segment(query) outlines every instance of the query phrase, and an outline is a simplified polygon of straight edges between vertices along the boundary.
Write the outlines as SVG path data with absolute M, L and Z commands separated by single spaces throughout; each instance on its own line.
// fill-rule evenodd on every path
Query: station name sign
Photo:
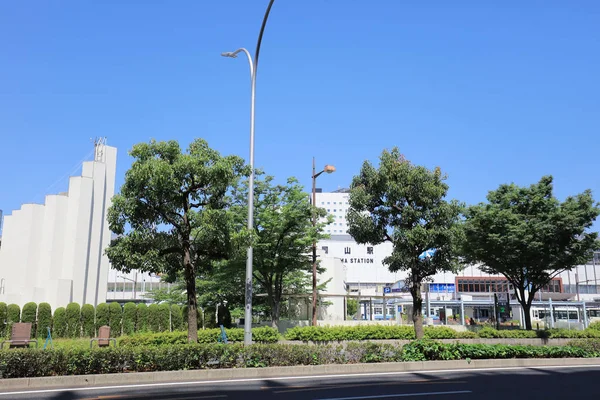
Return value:
M 340 258 L 342 262 L 346 264 L 350 263 L 365 264 L 372 264 L 374 263 L 374 259 L 372 258 Z

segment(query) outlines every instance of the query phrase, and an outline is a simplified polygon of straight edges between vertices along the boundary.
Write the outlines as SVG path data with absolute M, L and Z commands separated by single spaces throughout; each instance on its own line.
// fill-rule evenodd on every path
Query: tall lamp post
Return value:
M 316 237 L 314 238 L 312 248 L 312 297 L 312 326 L 317 326 L 317 265 L 316 242 Z M 335 171 L 335 167 L 331 165 L 326 165 L 322 171 L 316 173 L 315 159 L 313 156 L 312 171 L 312 200 L 313 210 L 312 221 L 313 227 L 316 227 L 317 220 L 315 211 L 316 205 L 316 179 L 323 173 L 332 173 Z
M 231 52 L 225 52 L 220 55 L 225 57 L 236 58 L 238 53 L 244 52 L 248 59 L 250 69 L 251 87 L 250 134 L 250 166 L 251 170 L 249 178 L 248 201 L 248 221 L 247 226 L 250 233 L 254 228 L 253 220 L 254 212 L 254 142 L 255 118 L 255 102 L 256 78 L 260 48 L 264 30 L 274 0 L 270 0 L 264 16 L 258 38 L 255 52 L 253 60 L 248 50 L 241 48 Z M 253 249 L 251 245 L 247 249 L 245 288 L 244 339 L 244 344 L 248 345 L 252 343 L 252 289 L 253 267 Z

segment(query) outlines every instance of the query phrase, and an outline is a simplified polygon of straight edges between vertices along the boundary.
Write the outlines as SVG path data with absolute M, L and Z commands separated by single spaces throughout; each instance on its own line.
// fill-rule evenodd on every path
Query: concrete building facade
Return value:
M 95 143 L 94 160 L 83 163 L 81 176 L 69 177 L 68 192 L 52 195 L 47 195 L 44 204 L 25 204 L 19 209 L 4 217 L 2 244 L 0 248 L 0 279 L 1 283 L 0 301 L 22 305 L 30 301 L 49 303 L 53 308 L 65 306 L 70 302 L 98 305 L 106 300 L 109 261 L 104 252 L 110 243 L 111 236 L 106 217 L 115 189 L 116 164 L 117 148 L 106 146 L 104 139 Z

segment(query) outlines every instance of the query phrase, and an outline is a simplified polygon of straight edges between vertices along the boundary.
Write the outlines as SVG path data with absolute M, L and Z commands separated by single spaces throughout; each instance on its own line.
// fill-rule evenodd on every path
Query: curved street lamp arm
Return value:
M 274 0 L 270 0 L 270 1 L 265 13 L 259 34 L 256 47 L 254 63 L 255 71 L 257 70 L 258 61 L 259 57 L 260 49 L 261 44 L 264 31 Z

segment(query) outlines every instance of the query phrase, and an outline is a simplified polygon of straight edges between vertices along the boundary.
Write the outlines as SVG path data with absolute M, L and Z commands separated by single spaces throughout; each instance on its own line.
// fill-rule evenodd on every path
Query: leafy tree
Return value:
M 260 290 L 266 294 L 273 327 L 277 327 L 280 318 L 282 301 L 284 296 L 292 293 L 293 286 L 286 284 L 286 279 L 299 276 L 306 277 L 312 272 L 312 241 L 327 237 L 322 233 L 325 225 L 331 222 L 331 218 L 312 226 L 313 211 L 318 219 L 327 215 L 324 209 L 315 208 L 310 204 L 309 197 L 295 178 L 289 178 L 286 184 L 278 185 L 273 183 L 273 177 L 267 176 L 263 179 L 256 179 L 255 183 L 254 228 L 253 236 L 254 260 L 253 273 Z M 242 229 L 246 224 L 248 187 L 247 182 L 242 182 L 233 193 L 234 205 L 232 209 L 235 215 L 234 229 Z M 239 273 L 244 271 L 245 252 L 239 251 L 237 258 L 230 262 Z M 306 294 L 308 280 L 302 278 L 303 286 L 295 289 Z
M 31 323 L 31 337 L 35 337 L 36 328 L 37 310 L 37 304 L 34 302 L 27 302 L 23 307 L 21 318 L 21 322 Z
M 347 311 L 347 315 L 351 316 L 355 316 L 357 314 L 358 310 L 358 300 L 356 299 L 348 298 L 346 302 Z
M 37 311 L 37 337 L 41 338 L 46 337 L 48 332 L 46 328 L 52 328 L 52 312 L 50 304 L 44 302 L 39 304 Z
M 100 327 L 105 326 L 109 326 L 110 314 L 109 309 L 109 305 L 106 303 L 102 303 L 97 305 L 96 310 L 96 332 Z
M 81 308 L 81 320 L 83 335 L 86 337 L 90 337 L 92 338 L 96 336 L 95 323 L 95 310 L 93 305 L 89 304 L 84 304 Z
M 487 273 L 504 275 L 514 288 L 516 297 L 523 308 L 526 329 L 532 329 L 530 309 L 536 293 L 554 277 L 561 273 L 590 260 L 594 250 L 600 247 L 597 233 L 587 232 L 600 212 L 599 204 L 594 202 L 590 190 L 568 198 L 562 204 L 553 195 L 552 176 L 544 176 L 539 182 L 528 187 L 520 187 L 514 184 L 504 184 L 494 191 L 489 192 L 487 198 L 488 202 L 470 207 L 466 213 L 465 232 L 463 251 L 468 262 L 481 264 L 480 269 Z
M 160 332 L 160 319 L 159 315 L 158 304 L 154 303 L 153 303 L 149 305 L 148 310 L 148 327 L 150 331 L 155 332 Z
M 63 338 L 67 337 L 67 322 L 66 311 L 64 307 L 60 307 L 55 310 L 53 320 L 53 336 L 59 338 Z
M 209 268 L 214 260 L 226 257 L 229 252 L 231 230 L 229 229 L 226 194 L 246 170 L 242 159 L 236 156 L 223 157 L 202 139 L 195 139 L 184 153 L 176 141 L 142 143 L 134 146 L 130 154 L 135 160 L 126 177 L 120 193 L 113 198 L 113 203 L 108 213 L 110 229 L 120 236 L 112 242 L 106 252 L 114 268 L 128 273 L 132 269 L 165 274 L 174 280 L 178 273 L 182 273 L 186 284 L 187 304 L 192 312 L 188 313 L 188 341 L 197 343 L 197 311 L 196 276 L 203 270 Z
M 132 302 L 129 302 L 124 305 L 123 310 L 123 334 L 127 335 L 131 335 L 135 332 L 136 324 L 136 319 L 137 309 L 136 304 Z
M 178 331 L 183 330 L 184 327 L 182 310 L 180 306 L 174 303 L 171 307 L 171 327 L 172 331 Z
M 81 312 L 79 303 L 71 302 L 73 303 L 68 304 L 66 308 L 67 330 L 67 336 L 73 338 L 77 338 L 81 336 Z
M 111 329 L 111 334 L 115 337 L 122 335 L 122 320 L 123 312 L 122 308 L 120 304 L 112 301 L 109 305 L 109 325 Z
M 168 303 L 163 303 L 158 306 L 158 327 L 160 332 L 169 332 L 171 327 L 170 314 L 170 307 Z
M 183 281 L 183 277 L 178 277 L 178 280 L 167 287 L 157 288 L 152 290 L 147 293 L 147 297 L 151 299 L 157 303 L 162 303 L 182 305 L 186 305 L 187 295 L 185 289 L 185 282 Z M 198 283 L 197 285 L 197 293 L 198 291 Z
M 422 301 L 421 289 L 422 283 L 440 271 L 449 271 L 458 269 L 458 261 L 455 250 L 460 231 L 457 227 L 462 206 L 458 202 L 445 200 L 449 186 L 444 182 L 446 178 L 438 167 L 432 170 L 411 163 L 402 156 L 396 147 L 390 151 L 384 150 L 380 157 L 380 164 L 377 169 L 368 161 L 364 162 L 359 174 L 353 178 L 349 200 L 350 206 L 348 214 L 349 233 L 359 243 L 379 244 L 387 241 L 393 244 L 393 252 L 382 261 L 392 272 L 408 271 L 406 282 L 413 299 L 413 309 L 412 314 L 417 338 L 423 338 Z M 423 252 L 435 249 L 432 257 L 422 257 Z
M 147 305 L 145 303 L 141 303 L 137 305 L 137 313 L 136 317 L 137 321 L 136 326 L 136 332 L 147 332 L 149 329 L 149 313 Z
M 0 302 L 0 337 L 4 337 L 6 335 L 7 311 L 7 304 L 3 302 Z

